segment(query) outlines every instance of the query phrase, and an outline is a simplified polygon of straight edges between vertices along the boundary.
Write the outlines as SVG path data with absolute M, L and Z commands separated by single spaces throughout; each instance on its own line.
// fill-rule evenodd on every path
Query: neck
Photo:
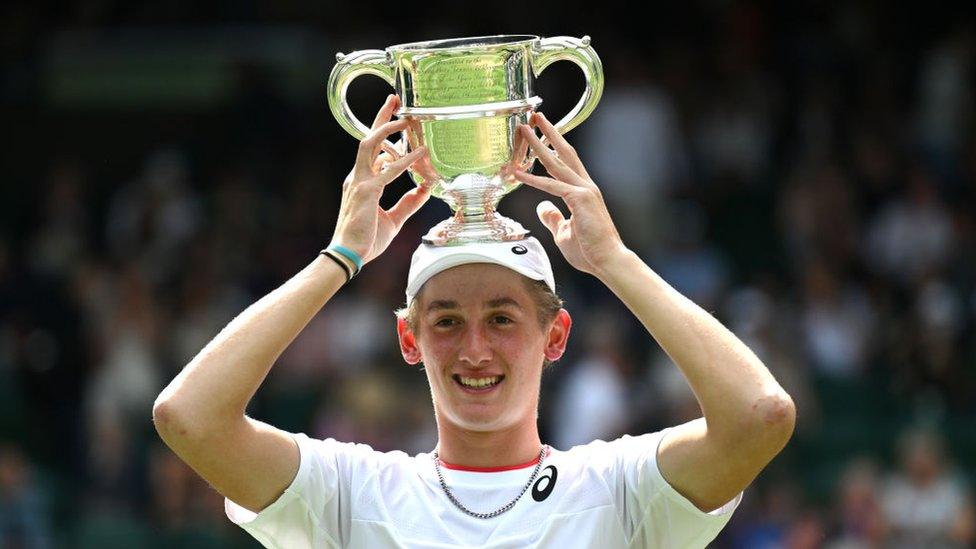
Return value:
M 439 440 L 437 448 L 440 460 L 455 466 L 470 467 L 503 467 L 525 464 L 539 457 L 542 445 L 538 432 L 538 427 L 533 418 L 502 430 L 494 431 L 474 431 L 465 429 L 438 418 L 438 430 Z

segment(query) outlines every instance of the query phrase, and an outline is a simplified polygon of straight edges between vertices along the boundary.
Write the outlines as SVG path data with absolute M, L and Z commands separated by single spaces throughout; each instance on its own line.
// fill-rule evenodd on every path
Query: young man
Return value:
M 537 240 L 443 248 L 420 245 L 412 260 L 407 290 L 408 307 L 397 320 L 401 351 L 408 364 L 424 363 L 434 403 L 439 439 L 433 452 L 409 456 L 401 452 L 379 453 L 365 445 L 293 435 L 244 416 L 244 409 L 280 353 L 347 279 L 357 258 L 366 263 L 384 251 L 403 223 L 429 198 L 423 189 L 410 190 L 390 211 L 378 206 L 383 187 L 426 153 L 421 149 L 387 165 L 380 151 L 384 139 L 406 125 L 390 121 L 398 100 L 391 96 L 375 118 L 372 133 L 362 141 L 355 168 L 345 183 L 337 227 L 330 248 L 289 281 L 248 308 L 207 345 L 160 395 L 153 410 L 157 429 L 170 447 L 227 498 L 227 515 L 268 547 L 704 547 L 725 526 L 748 484 L 785 445 L 792 432 L 796 412 L 790 398 L 751 351 L 715 319 L 672 289 L 622 243 L 599 192 L 573 149 L 541 114 L 532 121 L 555 146 L 549 150 L 528 125 L 518 129 L 554 178 L 515 173 L 518 180 L 562 198 L 572 214 L 567 219 L 547 200 L 537 210 L 567 262 L 601 280 L 624 302 L 681 369 L 698 398 L 704 417 L 664 431 L 558 450 L 543 444 L 537 430 L 537 410 L 542 369 L 563 354 L 572 325 L 569 313 L 560 307 L 548 258 Z

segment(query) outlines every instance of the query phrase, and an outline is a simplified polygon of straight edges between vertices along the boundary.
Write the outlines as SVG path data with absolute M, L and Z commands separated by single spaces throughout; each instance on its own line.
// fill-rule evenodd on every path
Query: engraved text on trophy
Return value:
M 510 100 L 506 67 L 503 55 L 495 54 L 476 55 L 468 54 L 452 56 L 439 55 L 418 60 L 413 83 L 416 105 L 425 107 L 462 106 L 505 101 Z

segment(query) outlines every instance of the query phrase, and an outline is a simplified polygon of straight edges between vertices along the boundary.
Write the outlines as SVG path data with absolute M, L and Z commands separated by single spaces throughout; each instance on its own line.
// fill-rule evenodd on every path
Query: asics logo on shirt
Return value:
M 552 465 L 548 465 L 543 471 L 543 473 L 534 484 L 532 490 L 532 496 L 535 501 L 541 502 L 548 498 L 554 488 L 558 474 L 556 467 Z

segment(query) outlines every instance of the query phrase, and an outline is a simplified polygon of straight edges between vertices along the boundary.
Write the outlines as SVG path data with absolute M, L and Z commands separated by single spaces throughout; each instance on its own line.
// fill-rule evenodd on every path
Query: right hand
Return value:
M 405 193 L 395 205 L 388 210 L 381 209 L 379 202 L 385 188 L 409 167 L 426 156 L 426 148 L 421 147 L 396 160 L 388 152 L 382 152 L 384 140 L 407 127 L 408 121 L 404 120 L 390 121 L 399 104 L 399 98 L 395 95 L 390 95 L 376 116 L 370 131 L 360 143 L 355 165 L 343 184 L 343 190 L 337 224 L 331 243 L 344 246 L 359 254 L 365 264 L 382 253 L 400 230 L 406 220 L 418 210 L 430 198 L 429 190 L 424 187 L 416 187 Z

